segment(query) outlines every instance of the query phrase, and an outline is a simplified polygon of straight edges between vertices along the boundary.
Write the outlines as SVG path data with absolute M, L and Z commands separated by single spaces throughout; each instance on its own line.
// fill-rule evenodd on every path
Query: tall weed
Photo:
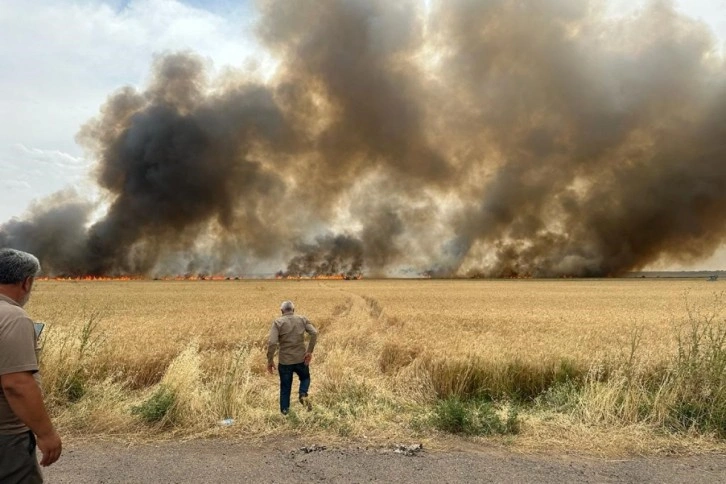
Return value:
M 85 394 L 92 379 L 96 377 L 102 380 L 104 376 L 104 368 L 94 360 L 103 344 L 104 339 L 99 329 L 101 318 L 99 313 L 91 313 L 80 326 L 73 326 L 68 330 L 64 328 L 50 328 L 45 336 L 39 356 L 39 362 L 43 379 L 43 385 L 48 399 L 52 402 L 62 405 L 79 401 Z
M 643 423 L 674 431 L 693 431 L 726 436 L 726 320 L 723 316 L 725 306 L 723 294 L 716 294 L 709 308 L 699 308 L 687 301 L 686 319 L 674 325 L 676 345 L 672 353 L 657 363 L 646 364 L 642 356 L 639 330 L 634 331 L 629 352 L 606 379 L 596 372 L 591 372 L 583 388 L 579 405 L 574 411 L 583 421 L 607 424 L 624 424 Z
M 553 385 L 567 381 L 582 381 L 587 373 L 587 367 L 568 359 L 555 359 L 539 362 L 532 362 L 515 359 L 508 361 L 491 361 L 478 356 L 471 355 L 462 359 L 439 358 L 424 359 L 420 369 L 427 374 L 432 386 L 432 391 L 440 398 L 456 397 L 461 398 L 508 399 L 522 401 L 531 401 Z

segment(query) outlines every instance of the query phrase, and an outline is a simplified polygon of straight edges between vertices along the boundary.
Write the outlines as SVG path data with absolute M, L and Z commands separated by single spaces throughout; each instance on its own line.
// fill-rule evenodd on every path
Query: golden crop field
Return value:
M 40 353 L 44 387 L 61 430 L 71 434 L 152 438 L 173 435 L 263 435 L 279 433 L 312 432 L 338 438 L 371 439 L 402 438 L 433 439 L 455 433 L 475 439 L 488 438 L 538 448 L 552 445 L 642 451 L 650 449 L 720 445 L 718 408 L 711 406 L 704 412 L 683 394 L 693 392 L 681 382 L 691 381 L 694 353 L 689 338 L 700 337 L 698 348 L 707 348 L 709 366 L 720 356 L 717 340 L 722 322 L 721 284 L 697 280 L 607 279 L 603 280 L 381 280 L 340 281 L 320 280 L 160 281 L 38 281 L 27 309 L 33 318 L 47 323 Z M 284 299 L 291 299 L 321 332 L 311 368 L 313 411 L 296 408 L 286 418 L 278 413 L 276 377 L 265 373 L 265 342 L 270 325 Z M 711 367 L 699 373 L 700 391 L 718 391 Z M 225 418 L 235 419 L 229 428 L 218 425 Z M 672 408 L 688 405 L 674 417 Z

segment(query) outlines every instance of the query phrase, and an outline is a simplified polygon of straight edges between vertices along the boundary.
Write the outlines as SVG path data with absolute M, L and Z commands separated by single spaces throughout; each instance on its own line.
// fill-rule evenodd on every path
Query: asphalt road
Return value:
M 347 483 L 378 482 L 403 483 L 447 483 L 480 482 L 504 483 L 523 482 L 554 483 L 597 483 L 624 482 L 643 483 L 726 482 L 726 455 L 710 455 L 675 457 L 655 457 L 612 460 L 554 455 L 524 455 L 497 448 L 480 447 L 475 450 L 434 451 L 412 447 L 401 449 L 393 446 L 376 448 L 348 447 L 324 447 L 319 443 L 277 439 L 251 442 L 216 439 L 132 445 L 105 441 L 72 442 L 65 447 L 63 456 L 56 464 L 45 470 L 46 482 L 53 483 L 296 483 L 322 482 Z

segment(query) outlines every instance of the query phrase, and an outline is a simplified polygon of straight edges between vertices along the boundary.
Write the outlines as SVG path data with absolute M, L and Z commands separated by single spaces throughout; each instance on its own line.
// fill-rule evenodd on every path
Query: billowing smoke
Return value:
M 710 256 L 726 238 L 726 74 L 723 57 L 707 27 L 676 12 L 671 3 L 659 1 L 626 18 L 609 17 L 599 1 L 571 0 L 449 0 L 436 2 L 371 0 L 267 0 L 260 3 L 259 40 L 279 62 L 274 77 L 263 83 L 255 73 L 228 73 L 220 79 L 209 79 L 204 61 L 191 52 L 158 57 L 147 89 L 124 88 L 111 95 L 98 117 L 82 127 L 78 139 L 97 161 L 94 177 L 105 194 L 108 212 L 91 224 L 94 207 L 70 192 L 35 203 L 23 220 L 11 220 L 0 227 L 0 244 L 36 252 L 49 274 L 102 275 L 241 271 L 284 264 L 290 274 L 346 273 L 511 276 L 612 276 L 659 261 L 688 263 Z
M 279 276 L 291 276 L 295 277 L 309 275 L 316 276 L 341 274 L 348 277 L 357 277 L 361 272 L 363 264 L 363 251 L 362 244 L 358 239 L 342 235 L 331 237 L 319 237 L 316 244 L 309 245 L 305 244 L 296 248 L 300 253 L 289 262 L 287 271 L 278 273 Z

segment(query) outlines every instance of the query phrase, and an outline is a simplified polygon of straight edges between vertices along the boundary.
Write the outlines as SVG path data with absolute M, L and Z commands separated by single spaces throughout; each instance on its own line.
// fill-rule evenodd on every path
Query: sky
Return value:
M 0 125 L 0 222 L 23 213 L 31 201 L 69 186 L 91 189 L 86 183 L 91 162 L 74 140 L 79 128 L 98 113 L 108 94 L 126 85 L 144 85 L 154 56 L 175 50 L 192 50 L 204 56 L 216 69 L 243 65 L 251 59 L 255 49 L 251 35 L 252 11 L 249 6 L 231 7 L 241 2 L 191 0 L 186 2 L 172 0 L 48 1 L 2 0 L 0 6 Z
M 255 8 L 251 2 L 226 0 L 0 0 L 0 185 L 0 224 L 14 217 L 20 217 L 33 201 L 69 187 L 93 197 L 94 188 L 88 177 L 94 163 L 74 140 L 79 128 L 96 115 L 109 94 L 126 85 L 143 86 L 148 77 L 154 56 L 170 51 L 193 50 L 206 58 L 213 73 L 229 68 L 245 68 L 266 60 L 254 38 Z M 713 30 L 722 46 L 726 44 L 726 0 L 679 0 L 674 2 L 681 11 L 704 22 Z M 606 0 L 612 15 L 626 15 L 643 3 L 630 0 Z M 726 268 L 726 248 L 712 259 L 690 268 Z

